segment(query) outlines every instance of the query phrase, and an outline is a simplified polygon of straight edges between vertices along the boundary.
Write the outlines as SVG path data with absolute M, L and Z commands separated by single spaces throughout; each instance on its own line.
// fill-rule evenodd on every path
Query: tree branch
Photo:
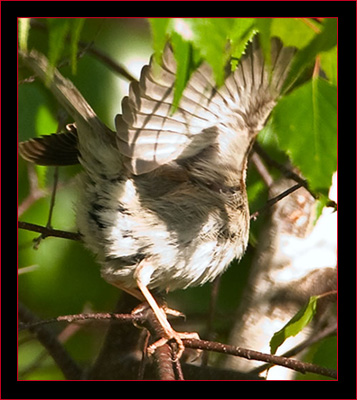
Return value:
M 258 142 L 255 142 L 253 148 L 256 153 L 269 165 L 279 170 L 284 176 L 297 182 L 302 186 L 306 188 L 313 198 L 318 199 L 320 194 L 314 192 L 310 189 L 307 181 L 294 172 L 290 170 L 290 169 L 271 158 L 265 150 L 260 146 Z M 330 207 L 337 209 L 337 204 L 333 200 L 329 200 L 326 205 Z
M 285 197 L 289 195 L 304 185 L 299 183 L 284 191 L 278 195 L 268 200 L 264 206 L 262 207 L 257 211 L 251 214 L 250 219 L 255 220 L 261 213 L 266 211 L 269 208 Z
M 63 373 L 66 379 L 70 380 L 81 379 L 83 371 L 70 356 L 52 331 L 46 327 L 42 326 L 32 326 L 29 330 L 35 334 L 40 342 L 46 349 Z M 23 305 L 20 302 L 18 307 L 19 319 L 24 323 L 34 323 L 39 322 L 39 319 L 33 314 Z
M 190 348 L 194 348 L 222 353 L 245 358 L 251 360 L 255 360 L 267 362 L 274 365 L 278 365 L 295 370 L 302 373 L 311 372 L 336 379 L 337 379 L 337 371 L 312 364 L 293 359 L 285 358 L 287 357 L 273 355 L 229 345 L 222 344 L 217 342 L 212 342 L 203 340 L 191 339 L 183 339 L 184 345 Z
M 192 339 L 183 339 L 185 347 L 195 349 L 217 352 L 229 355 L 241 357 L 251 360 L 255 360 L 265 362 L 271 365 L 279 365 L 303 373 L 310 372 L 337 379 L 337 371 L 316 365 L 285 357 L 260 352 L 248 349 L 206 340 Z M 22 320 L 27 323 L 22 325 L 21 329 L 29 329 L 37 332 L 42 329 L 41 325 L 50 323 L 63 321 L 69 323 L 86 320 L 106 320 L 117 321 L 123 323 L 130 323 L 135 322 L 146 325 L 157 337 L 162 330 L 150 308 L 146 308 L 142 313 L 128 314 L 106 313 L 86 313 L 62 316 L 55 318 L 42 321 L 30 319 Z M 168 344 L 157 348 L 154 355 L 157 365 L 159 378 L 162 380 L 174 380 L 177 374 L 179 380 L 183 378 L 180 364 L 176 365 L 172 360 L 173 349 Z
M 50 236 L 79 241 L 81 240 L 81 235 L 78 233 L 54 229 L 26 222 L 20 221 L 18 221 L 18 227 L 21 229 L 27 230 L 39 233 L 41 233 L 43 238 L 50 237 Z
M 82 49 L 78 57 L 83 55 L 83 53 L 90 53 L 99 60 L 105 65 L 114 71 L 115 73 L 129 81 L 137 81 L 127 70 L 127 69 L 107 54 L 93 44 L 93 42 L 89 43 L 84 41 L 78 41 L 78 46 Z M 30 23 L 32 28 L 43 31 L 48 35 L 48 29 L 46 25 L 39 21 L 35 19 L 31 19 Z M 67 35 L 66 40 L 70 43 L 71 35 Z
M 43 320 L 37 320 L 19 324 L 19 330 L 31 329 L 45 325 L 50 324 L 57 322 L 63 322 L 72 323 L 74 322 L 94 320 L 100 321 L 107 320 L 111 320 L 123 323 L 129 323 L 142 321 L 143 316 L 139 313 L 133 314 L 104 313 L 103 313 L 79 313 L 81 314 L 76 314 L 60 316 L 54 318 Z
M 305 349 L 325 338 L 337 334 L 337 324 L 335 323 L 315 335 L 307 339 L 293 348 L 282 355 L 284 357 L 291 357 L 296 355 Z M 265 364 L 253 369 L 249 372 L 253 374 L 259 374 L 264 371 L 268 369 L 273 365 L 270 364 Z

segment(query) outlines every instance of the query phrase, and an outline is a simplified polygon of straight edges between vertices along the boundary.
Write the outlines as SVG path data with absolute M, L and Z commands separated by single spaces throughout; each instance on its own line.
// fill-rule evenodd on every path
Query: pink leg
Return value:
M 149 305 L 152 309 L 160 324 L 164 332 L 165 336 L 156 342 L 149 346 L 148 351 L 149 355 L 153 354 L 156 349 L 161 346 L 167 343 L 171 339 L 175 340 L 178 345 L 178 352 L 176 358 L 176 360 L 180 359 L 185 348 L 183 344 L 182 339 L 189 338 L 199 338 L 198 333 L 177 332 L 173 329 L 167 319 L 165 311 L 158 305 L 155 299 L 147 287 L 142 281 L 141 278 L 142 272 L 146 265 L 147 265 L 147 261 L 143 260 L 138 267 L 136 271 L 136 277 L 137 285 L 142 294 L 145 298 Z M 173 310 L 168 309 L 169 313 L 176 315 L 180 314 Z

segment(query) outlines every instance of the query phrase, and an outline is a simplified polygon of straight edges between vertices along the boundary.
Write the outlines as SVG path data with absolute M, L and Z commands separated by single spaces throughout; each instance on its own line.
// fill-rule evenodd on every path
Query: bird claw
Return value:
M 170 341 L 175 341 L 177 345 L 177 351 L 174 359 L 172 360 L 175 362 L 179 360 L 182 356 L 184 351 L 185 351 L 185 347 L 183 343 L 183 339 L 200 339 L 199 335 L 195 332 L 178 332 L 173 329 L 169 323 L 166 327 L 162 327 L 164 336 L 159 339 L 150 345 L 147 349 L 147 354 L 150 358 L 154 354 L 157 349 L 158 348 L 166 344 Z M 184 314 L 176 310 L 171 309 L 166 306 L 160 306 L 161 310 L 166 314 L 176 317 L 182 317 L 186 318 Z M 151 309 L 148 303 L 145 302 L 136 307 L 132 312 L 132 315 L 139 314 L 146 310 Z M 193 358 L 196 359 L 202 351 L 197 351 L 198 354 Z M 136 322 L 132 322 L 136 326 L 142 328 L 142 326 L 137 324 Z
M 186 320 L 186 315 L 183 313 L 177 310 L 173 309 L 170 308 L 165 305 L 162 305 L 161 307 L 165 313 L 166 314 L 175 317 L 180 317 Z
M 163 346 L 171 340 L 175 341 L 178 347 L 178 349 L 174 358 L 173 361 L 176 362 L 182 357 L 184 350 L 185 352 L 185 347 L 183 343 L 183 339 L 200 339 L 199 335 L 195 332 L 177 332 L 173 329 L 167 337 L 163 337 L 158 340 L 152 344 L 147 348 L 147 352 L 148 356 L 152 356 L 155 352 L 157 348 Z M 199 351 L 196 358 L 198 357 L 200 352 Z

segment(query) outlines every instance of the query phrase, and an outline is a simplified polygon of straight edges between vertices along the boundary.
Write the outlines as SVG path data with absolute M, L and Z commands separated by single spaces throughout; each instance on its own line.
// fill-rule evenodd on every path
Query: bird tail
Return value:
M 116 147 L 115 134 L 99 119 L 94 111 L 71 81 L 63 77 L 55 67 L 49 85 L 49 89 L 57 100 L 74 120 L 74 124 L 68 125 L 65 133 L 46 136 L 21 143 L 19 151 L 23 158 L 41 165 L 67 165 L 74 164 L 80 161 L 89 174 L 114 179 L 122 170 L 121 156 Z M 45 56 L 35 50 L 28 53 L 20 51 L 20 55 L 25 65 L 31 69 L 45 84 L 48 80 L 49 62 Z

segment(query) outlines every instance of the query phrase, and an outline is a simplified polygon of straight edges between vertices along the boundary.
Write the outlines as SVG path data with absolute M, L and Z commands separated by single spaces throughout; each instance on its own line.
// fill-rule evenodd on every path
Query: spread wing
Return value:
M 283 47 L 279 39 L 272 39 L 271 51 L 272 71 L 270 76 L 264 65 L 264 57 L 259 45 L 259 40 L 257 35 L 249 45 L 236 70 L 230 74 L 221 88 L 216 89 L 211 67 L 205 62 L 193 73 L 183 94 L 177 110 L 171 115 L 171 106 L 173 101 L 176 66 L 171 47 L 166 45 L 161 66 L 157 65 L 152 57 L 150 64 L 142 69 L 140 81 L 131 84 L 129 94 L 122 102 L 123 115 L 117 115 L 116 124 L 118 147 L 125 159 L 126 166 L 135 174 L 139 175 L 153 170 L 162 165 L 174 160 L 192 157 L 207 147 L 222 140 L 224 136 L 231 135 L 232 131 L 241 136 L 243 153 L 245 152 L 252 136 L 261 130 L 279 95 L 290 65 L 295 49 Z

